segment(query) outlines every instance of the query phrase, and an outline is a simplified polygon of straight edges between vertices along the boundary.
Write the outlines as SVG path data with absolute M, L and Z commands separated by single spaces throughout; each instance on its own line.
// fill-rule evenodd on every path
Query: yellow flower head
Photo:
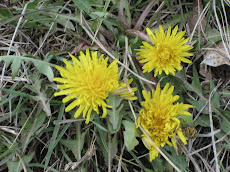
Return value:
M 191 113 L 187 112 L 186 109 L 194 107 L 188 104 L 179 103 L 175 103 L 179 98 L 178 94 L 174 96 L 172 95 L 174 88 L 172 85 L 169 89 L 169 84 L 166 84 L 163 90 L 160 89 L 160 85 L 158 83 L 156 90 L 152 90 L 152 97 L 150 92 L 147 93 L 143 90 L 143 96 L 146 100 L 142 102 L 143 109 L 140 110 L 140 114 L 138 118 L 138 125 L 141 126 L 144 131 L 142 138 L 144 144 L 150 151 L 150 162 L 157 157 L 159 152 L 154 146 L 162 147 L 166 144 L 173 146 L 177 148 L 175 141 L 176 136 L 178 136 L 184 144 L 188 144 L 187 143 L 185 136 L 184 136 L 180 127 L 180 121 L 175 117 L 178 115 L 191 115 Z
M 167 31 L 164 31 L 162 26 L 160 25 L 158 30 L 155 31 L 155 36 L 152 32 L 148 27 L 146 30 L 150 38 L 154 45 L 155 46 L 153 46 L 148 43 L 144 41 L 143 40 L 143 45 L 140 47 L 143 49 L 138 49 L 136 50 L 141 51 L 136 54 L 141 55 L 137 58 L 140 59 L 140 63 L 145 63 L 143 67 L 143 72 L 150 72 L 155 69 L 155 75 L 156 77 L 158 73 L 161 74 L 163 70 L 167 75 L 170 73 L 175 74 L 176 69 L 181 70 L 182 69 L 181 65 L 181 61 L 187 63 L 191 63 L 191 61 L 183 57 L 190 56 L 194 55 L 191 53 L 185 52 L 192 49 L 193 47 L 189 45 L 184 45 L 187 41 L 188 43 L 189 38 L 185 39 L 184 37 L 185 31 L 179 32 L 177 35 L 178 27 L 177 25 L 171 34 L 171 26 L 169 27 Z
M 60 72 L 62 78 L 58 77 L 53 80 L 62 83 L 62 85 L 57 85 L 58 88 L 63 90 L 54 94 L 56 96 L 67 95 L 62 101 L 64 104 L 72 99 L 76 99 L 66 107 L 65 111 L 67 112 L 71 110 L 77 106 L 79 106 L 74 116 L 77 119 L 83 111 L 83 118 L 87 116 L 86 123 L 89 124 L 90 117 L 92 110 L 96 111 L 99 115 L 99 107 L 102 107 L 103 112 L 102 117 L 104 117 L 108 114 L 106 108 L 111 108 L 112 106 L 107 105 L 105 101 L 110 93 L 114 94 L 118 94 L 122 97 L 129 100 L 136 100 L 137 98 L 131 93 L 127 89 L 126 85 L 123 83 L 119 83 L 119 78 L 117 60 L 115 60 L 108 66 L 108 57 L 104 58 L 102 54 L 98 59 L 97 52 L 91 52 L 87 49 L 85 55 L 82 51 L 80 54 L 79 59 L 70 54 L 73 65 L 66 60 L 62 61 L 66 64 L 66 69 L 65 69 L 56 65 L 56 69 Z M 128 81 L 129 85 L 132 81 L 131 79 Z M 132 88 L 132 92 L 136 90 L 136 88 Z

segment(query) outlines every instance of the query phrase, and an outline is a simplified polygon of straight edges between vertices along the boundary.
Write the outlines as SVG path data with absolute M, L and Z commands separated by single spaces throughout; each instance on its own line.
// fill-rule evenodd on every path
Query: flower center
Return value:
M 83 94 L 87 102 L 87 100 L 91 100 L 98 101 L 98 99 L 103 99 L 103 100 L 107 98 L 110 91 L 111 91 L 115 88 L 118 87 L 118 76 L 115 72 L 111 71 L 104 67 L 99 65 L 97 68 L 93 68 L 87 69 L 83 72 L 80 80 L 78 84 L 80 85 L 77 87 L 82 89 L 80 91 L 82 96 Z
M 169 44 L 160 44 L 156 46 L 158 57 L 158 58 L 161 62 L 162 63 L 164 64 L 169 62 L 172 58 L 171 59 L 172 55 L 172 49 L 167 45 Z

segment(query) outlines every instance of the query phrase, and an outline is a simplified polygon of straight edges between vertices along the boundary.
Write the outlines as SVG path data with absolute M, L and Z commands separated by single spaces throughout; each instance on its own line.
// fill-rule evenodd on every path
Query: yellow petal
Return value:
M 102 106 L 103 110 L 103 114 L 102 114 L 101 118 L 105 118 L 107 114 L 107 110 L 105 106 Z
M 183 134 L 181 129 L 177 131 L 177 134 L 182 142 L 186 145 L 187 143 L 185 136 Z
M 91 109 L 90 107 L 87 114 L 87 118 L 85 122 L 87 124 L 88 124 L 90 120 L 92 110 L 92 106 Z
M 81 105 L 75 113 L 74 116 L 74 118 L 78 118 L 81 114 L 85 107 L 86 106 Z
M 81 100 L 77 99 L 75 100 L 71 103 L 65 108 L 65 111 L 68 112 L 74 108 L 79 105 L 80 101 Z M 83 107 L 82 105 L 81 107 Z M 75 118 L 76 118 L 76 117 L 75 116 Z

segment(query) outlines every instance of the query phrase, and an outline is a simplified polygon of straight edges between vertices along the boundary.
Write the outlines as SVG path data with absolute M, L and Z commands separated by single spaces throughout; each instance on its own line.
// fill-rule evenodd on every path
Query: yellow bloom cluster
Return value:
M 169 84 L 167 84 L 162 91 L 160 88 L 160 84 L 158 84 L 156 90 L 152 90 L 152 96 L 150 92 L 146 93 L 145 91 L 142 92 L 145 99 L 142 103 L 143 109 L 140 110 L 140 115 L 138 118 L 138 126 L 141 126 L 144 131 L 142 138 L 144 144 L 150 151 L 150 162 L 157 157 L 159 152 L 154 146 L 162 147 L 166 144 L 173 146 L 177 148 L 175 140 L 175 137 L 178 136 L 184 144 L 187 144 L 185 137 L 182 132 L 180 125 L 180 121 L 175 117 L 178 115 L 193 115 L 185 110 L 194 107 L 188 104 L 179 103 L 173 104 L 179 99 L 178 95 L 174 96 L 172 95 L 174 88 L 172 85 L 169 89 Z
M 88 124 L 90 120 L 91 113 L 94 111 L 99 115 L 99 108 L 102 107 L 102 117 L 107 116 L 107 108 L 113 108 L 105 103 L 110 93 L 118 95 L 128 100 L 136 100 L 137 98 L 132 93 L 138 89 L 132 87 L 130 92 L 126 84 L 119 81 L 120 77 L 118 71 L 117 59 L 110 64 L 108 64 L 108 57 L 104 58 L 104 56 L 97 57 L 97 52 L 91 52 L 87 49 L 85 54 L 81 51 L 79 57 L 77 58 L 70 54 L 73 63 L 64 60 L 66 68 L 64 68 L 57 66 L 56 69 L 60 72 L 61 77 L 54 78 L 54 80 L 63 84 L 57 86 L 61 91 L 54 94 L 56 96 L 68 95 L 62 100 L 65 103 L 73 99 L 75 100 L 67 106 L 65 110 L 67 112 L 77 107 L 74 117 L 77 118 L 83 113 L 83 118 L 87 117 L 86 122 Z M 172 96 L 174 88 L 173 86 L 169 87 L 167 83 L 162 91 L 158 83 L 156 90 L 152 90 L 152 93 L 143 91 L 143 96 L 145 100 L 142 103 L 143 109 L 140 110 L 137 122 L 138 125 L 143 131 L 142 139 L 146 147 L 150 152 L 150 162 L 157 157 L 159 152 L 155 147 L 162 147 L 166 144 L 177 148 L 176 141 L 179 138 L 184 144 L 188 144 L 180 126 L 180 122 L 177 118 L 177 115 L 192 115 L 185 110 L 194 107 L 190 105 L 181 103 L 174 103 L 179 99 L 179 95 Z M 177 25 L 171 34 L 171 27 L 165 32 L 161 25 L 154 35 L 148 27 L 147 32 L 154 45 L 153 46 L 146 42 L 143 42 L 143 46 L 138 51 L 140 62 L 145 63 L 143 67 L 143 72 L 150 72 L 155 69 L 155 75 L 160 74 L 164 71 L 167 75 L 171 72 L 174 76 L 176 70 L 182 70 L 181 62 L 190 63 L 192 62 L 184 57 L 194 55 L 185 51 L 191 50 L 193 47 L 189 45 L 184 45 L 189 41 L 183 37 L 186 32 L 179 32 L 177 35 L 178 27 Z M 132 79 L 128 79 L 128 84 L 131 84 Z
M 79 106 L 74 116 L 77 119 L 83 111 L 83 118 L 87 116 L 86 123 L 89 124 L 90 117 L 92 110 L 96 111 L 99 115 L 99 107 L 102 107 L 103 111 L 102 117 L 105 117 L 107 114 L 107 108 L 111 108 L 111 106 L 107 105 L 105 101 L 110 93 L 119 95 L 124 98 L 128 100 L 135 100 L 138 98 L 128 91 L 127 86 L 123 83 L 119 83 L 119 78 L 117 60 L 114 60 L 108 67 L 108 57 L 104 58 L 102 54 L 98 59 L 97 52 L 91 52 L 87 49 L 85 54 L 82 52 L 80 52 L 79 61 L 77 58 L 70 54 L 73 64 L 70 63 L 66 60 L 62 61 L 66 64 L 66 69 L 56 66 L 56 68 L 60 73 L 62 77 L 53 78 L 55 79 L 53 80 L 64 84 L 56 86 L 63 90 L 54 94 L 55 96 L 68 95 L 62 100 L 64 104 L 72 99 L 76 99 L 66 107 L 65 111 L 67 112 L 71 110 L 77 106 Z M 136 88 L 132 88 L 132 91 L 136 91 Z M 128 79 L 129 84 L 133 81 Z
M 185 31 L 177 33 L 178 29 L 178 26 L 176 26 L 171 35 L 171 26 L 165 33 L 162 26 L 160 26 L 158 31 L 157 29 L 155 32 L 155 36 L 152 32 L 148 27 L 146 30 L 150 38 L 154 45 L 155 46 L 153 46 L 148 43 L 144 41 L 143 42 L 143 46 L 140 47 L 143 49 L 137 49 L 139 52 L 136 54 L 141 55 L 136 59 L 141 59 L 139 63 L 145 63 L 143 67 L 143 72 L 150 72 L 155 69 L 155 74 L 154 76 L 156 77 L 158 73 L 161 74 L 163 70 L 167 75 L 170 73 L 175 74 L 176 69 L 181 70 L 182 69 L 181 65 L 181 61 L 187 63 L 191 63 L 191 61 L 183 57 L 189 56 L 193 56 L 193 54 L 191 53 L 185 52 L 192 49 L 193 47 L 189 45 L 184 45 L 187 41 L 188 43 L 189 38 L 185 39 L 184 37 Z

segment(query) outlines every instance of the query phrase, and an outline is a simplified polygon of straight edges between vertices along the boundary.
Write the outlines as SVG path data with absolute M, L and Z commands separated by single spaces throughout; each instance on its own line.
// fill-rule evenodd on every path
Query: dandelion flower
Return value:
M 137 49 L 138 53 L 136 54 L 141 55 L 136 59 L 141 59 L 139 63 L 145 63 L 143 67 L 143 72 L 150 72 L 155 69 L 155 78 L 158 74 L 162 74 L 163 70 L 167 76 L 170 72 L 171 73 L 175 76 L 175 71 L 178 70 L 180 71 L 182 69 L 181 64 L 181 62 L 190 63 L 192 62 L 184 57 L 188 56 L 192 56 L 194 54 L 186 52 L 187 51 L 192 49 L 193 47 L 189 45 L 185 45 L 186 42 L 188 42 L 189 38 L 185 39 L 184 37 L 185 31 L 179 32 L 177 35 L 178 27 L 177 25 L 172 32 L 171 34 L 171 26 L 169 27 L 167 31 L 164 31 L 162 26 L 160 25 L 158 30 L 155 31 L 155 34 L 151 33 L 153 32 L 148 28 L 146 30 L 150 38 L 154 45 L 155 46 L 153 46 L 148 43 L 144 41 L 143 40 L 143 45 L 140 47 L 143 49 Z
M 142 103 L 143 109 L 140 110 L 140 114 L 138 118 L 137 124 L 142 127 L 144 133 L 142 136 L 142 140 L 144 144 L 150 151 L 149 156 L 150 154 L 150 162 L 157 157 L 159 153 L 155 146 L 160 147 L 164 147 L 165 144 L 168 144 L 169 146 L 173 146 L 177 148 L 175 137 L 179 138 L 184 144 L 188 144 L 187 143 L 185 136 L 184 136 L 180 127 L 180 122 L 176 116 L 179 115 L 193 115 L 185 110 L 193 107 L 192 105 L 175 102 L 179 99 L 178 95 L 173 96 L 172 94 L 174 89 L 172 85 L 169 89 L 169 84 L 166 84 L 163 90 L 160 89 L 160 85 L 158 83 L 156 90 L 152 90 L 152 96 L 150 92 L 147 93 L 143 90 L 143 96 L 145 100 Z
M 72 60 L 72 64 L 66 60 L 62 61 L 66 64 L 66 69 L 56 65 L 56 69 L 61 73 L 61 77 L 54 78 L 54 82 L 55 81 L 62 83 L 62 85 L 56 85 L 61 91 L 54 94 L 55 96 L 68 95 L 62 100 L 63 104 L 73 99 L 76 99 L 66 107 L 65 111 L 67 112 L 77 107 L 79 107 L 75 113 L 74 117 L 78 118 L 83 111 L 83 118 L 87 117 L 86 122 L 88 125 L 90 118 L 91 112 L 94 110 L 99 115 L 99 107 L 101 107 L 103 111 L 102 115 L 103 119 L 107 114 L 107 108 L 112 108 L 112 106 L 107 105 L 105 101 L 108 97 L 109 93 L 118 94 L 122 97 L 129 100 L 135 100 L 137 99 L 133 94 L 129 92 L 125 84 L 123 83 L 119 83 L 119 78 L 117 60 L 115 60 L 108 66 L 108 57 L 104 58 L 102 54 L 98 59 L 97 52 L 91 52 L 87 49 L 85 55 L 82 51 L 80 54 L 79 59 L 70 54 Z M 133 81 L 129 78 L 128 82 L 129 84 Z M 132 92 L 136 90 L 136 88 L 132 88 Z

